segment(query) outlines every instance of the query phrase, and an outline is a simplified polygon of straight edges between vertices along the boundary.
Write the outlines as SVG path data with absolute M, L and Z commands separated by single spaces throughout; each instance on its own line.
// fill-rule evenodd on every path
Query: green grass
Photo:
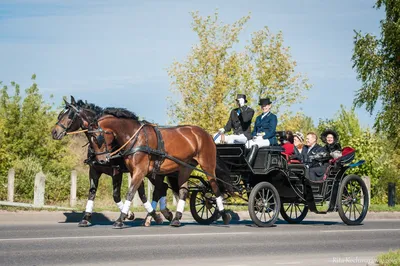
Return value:
M 377 261 L 378 265 L 383 266 L 396 266 L 400 265 L 400 249 L 396 250 L 390 250 L 389 252 L 382 254 L 377 257 Z
M 371 204 L 369 208 L 369 211 L 374 212 L 396 212 L 400 211 L 400 204 L 395 205 L 394 207 L 390 207 L 386 204 Z

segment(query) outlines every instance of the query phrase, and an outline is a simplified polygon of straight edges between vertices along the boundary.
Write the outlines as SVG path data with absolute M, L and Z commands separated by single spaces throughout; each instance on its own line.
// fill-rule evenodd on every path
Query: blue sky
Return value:
M 293 57 L 298 63 L 297 70 L 307 74 L 314 87 L 306 93 L 307 99 L 302 104 L 293 107 L 293 112 L 302 107 L 303 112 L 315 120 L 330 118 L 339 110 L 340 104 L 350 107 L 356 90 L 361 86 L 352 67 L 352 56 L 354 29 L 379 35 L 379 22 L 384 16 L 383 10 L 372 9 L 375 0 L 342 0 L 330 1 L 316 0 L 292 1 L 286 0 L 236 1 L 206 0 L 200 1 L 182 0 L 128 1 L 64 1 L 52 0 L 18 1 L 1 0 L 0 5 L 0 79 L 5 85 L 14 80 L 24 87 L 29 86 L 31 74 L 36 73 L 39 86 L 46 98 L 53 94 L 55 103 L 60 104 L 63 95 L 73 95 L 78 99 L 85 99 L 103 107 L 110 106 L 125 107 L 157 123 L 166 124 L 167 96 L 171 95 L 169 90 L 170 80 L 165 69 L 176 59 L 181 61 L 189 53 L 191 46 L 197 42 L 196 35 L 190 28 L 191 18 L 189 12 L 197 10 L 204 16 L 211 15 L 217 7 L 223 22 L 230 24 L 251 11 L 251 18 L 241 36 L 242 44 L 249 39 L 251 33 L 267 25 L 274 34 L 282 29 L 286 46 L 290 46 Z M 361 108 L 358 113 L 363 125 L 373 125 L 373 118 Z

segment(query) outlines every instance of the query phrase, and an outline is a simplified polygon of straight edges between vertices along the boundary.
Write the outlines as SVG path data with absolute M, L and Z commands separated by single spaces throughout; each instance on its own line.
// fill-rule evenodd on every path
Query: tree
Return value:
M 378 102 L 381 102 L 381 107 L 377 114 L 374 125 L 377 130 L 386 132 L 400 140 L 399 136 L 400 128 L 400 1 L 394 0 L 377 0 L 375 7 L 376 9 L 385 8 L 386 16 L 380 23 L 381 31 L 381 38 L 368 34 L 363 34 L 357 31 L 354 40 L 354 51 L 352 59 L 354 63 L 353 67 L 357 72 L 357 77 L 362 83 L 361 87 L 357 92 L 354 102 L 355 106 L 360 107 L 365 105 L 366 110 L 372 114 Z
M 192 12 L 192 28 L 199 38 L 199 43 L 193 46 L 191 51 L 183 62 L 174 61 L 167 71 L 172 80 L 171 90 L 176 96 L 170 99 L 169 115 L 174 123 L 199 125 L 209 131 L 214 131 L 225 124 L 229 110 L 235 106 L 234 96 L 238 93 L 244 93 L 248 96 L 249 104 L 255 108 L 260 97 L 269 96 L 274 102 L 274 111 L 278 112 L 284 107 L 300 101 L 302 91 L 310 88 L 308 81 L 301 73 L 295 74 L 296 63 L 291 57 L 289 48 L 283 46 L 283 36 L 281 32 L 276 35 L 271 34 L 267 27 L 252 34 L 251 42 L 241 52 L 234 48 L 239 41 L 239 34 L 250 19 L 250 15 L 243 17 L 231 24 L 223 24 L 219 21 L 218 12 L 211 16 L 201 17 L 198 12 Z
M 301 132 L 305 135 L 309 132 L 316 131 L 312 118 L 305 115 L 304 113 L 300 112 L 295 113 L 294 115 L 288 112 L 288 113 L 283 114 L 280 119 L 281 122 L 278 125 L 277 129 L 280 130 L 292 131 L 293 133 L 297 132 Z
M 16 197 L 27 198 L 32 193 L 34 176 L 32 172 L 41 169 L 48 175 L 56 176 L 57 187 L 62 187 L 69 186 L 69 182 L 70 170 L 78 164 L 73 153 L 69 151 L 70 140 L 67 137 L 60 141 L 56 141 L 51 138 L 51 130 L 55 123 L 57 116 L 57 112 L 52 110 L 50 105 L 46 104 L 43 99 L 35 80 L 35 76 L 32 76 L 33 84 L 25 90 L 25 96 L 22 100 L 20 93 L 20 87 L 16 82 L 11 82 L 11 88 L 14 89 L 11 97 L 8 92 L 9 87 L 4 85 L 0 92 L 0 129 L 0 149 L 1 153 L 0 158 L 0 172 L 5 184 L 7 183 L 4 179 L 6 174 L 10 167 L 16 167 L 20 172 L 16 174 Z M 0 197 L 3 198 L 5 189 L 0 192 Z M 51 191 L 46 191 L 46 193 L 51 193 Z

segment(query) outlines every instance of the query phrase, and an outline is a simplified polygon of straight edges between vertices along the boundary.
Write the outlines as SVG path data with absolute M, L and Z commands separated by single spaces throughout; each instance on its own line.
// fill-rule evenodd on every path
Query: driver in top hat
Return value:
M 238 94 L 236 98 L 237 104 L 238 104 L 238 108 L 233 109 L 230 113 L 229 119 L 224 128 L 219 129 L 219 133 L 222 134 L 229 131 L 233 130 L 233 134 L 225 136 L 225 142 L 228 144 L 245 144 L 251 137 L 251 130 L 250 128 L 253 116 L 254 116 L 254 110 L 246 105 L 247 102 L 246 95 L 242 94 Z M 215 141 L 216 143 L 220 143 L 220 135 Z
M 277 116 L 270 112 L 272 102 L 271 102 L 269 98 L 260 99 L 259 104 L 262 110 L 262 115 L 257 116 L 252 134 L 252 139 L 248 143 L 248 147 L 250 148 L 256 145 L 260 148 L 263 147 L 277 144 L 276 134 L 277 120 Z

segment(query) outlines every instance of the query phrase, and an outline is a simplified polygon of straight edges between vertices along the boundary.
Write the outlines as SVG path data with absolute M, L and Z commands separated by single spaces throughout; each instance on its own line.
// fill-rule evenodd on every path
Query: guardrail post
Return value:
M 8 173 L 8 194 L 7 199 L 9 202 L 13 202 L 14 200 L 14 188 L 15 172 L 14 168 L 11 168 Z
M 33 205 L 37 207 L 42 207 L 44 204 L 45 185 L 45 181 L 46 177 L 43 172 L 38 172 L 35 177 L 34 190 L 34 200 Z
M 77 172 L 76 170 L 72 170 L 71 173 L 71 181 L 70 198 L 70 205 L 71 207 L 75 207 L 76 205 L 77 183 Z
M 152 194 L 153 186 L 151 182 L 150 183 L 149 179 L 147 179 L 147 197 L 149 202 L 152 202 Z
M 366 185 L 368 193 L 369 204 L 371 204 L 371 181 L 369 176 L 363 176 L 362 179 Z
M 388 205 L 389 207 L 393 207 L 395 206 L 396 196 L 396 188 L 395 183 L 389 183 L 388 186 Z

